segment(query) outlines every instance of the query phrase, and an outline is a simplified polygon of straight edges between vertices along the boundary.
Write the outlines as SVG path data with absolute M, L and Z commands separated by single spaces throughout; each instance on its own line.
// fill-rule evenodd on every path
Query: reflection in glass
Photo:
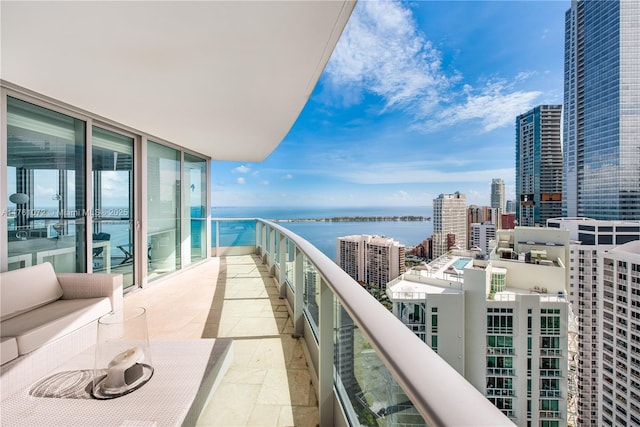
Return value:
M 92 163 L 93 185 L 92 263 L 94 272 L 111 272 L 123 274 L 123 284 L 125 288 L 134 284 L 133 187 L 133 157 L 134 139 L 99 128 L 94 127 L 92 131 Z
M 190 220 L 185 223 L 185 227 L 183 231 L 185 238 L 190 240 L 190 244 L 184 246 L 190 251 L 190 255 L 184 254 L 187 263 L 204 259 L 206 256 L 206 249 L 207 241 L 206 237 L 207 203 L 207 161 L 203 159 L 185 153 L 184 157 L 186 202 L 184 216 Z
M 293 242 L 287 238 L 285 239 L 286 245 L 285 244 L 286 251 L 285 260 L 286 264 L 285 268 L 286 280 L 292 292 L 295 292 L 294 282 L 294 278 L 293 276 L 294 272 L 295 254 L 295 246 Z
M 304 312 L 309 319 L 309 322 L 315 338 L 318 342 L 319 309 L 320 288 L 321 282 L 321 277 L 315 268 L 315 266 L 304 256 L 303 271 L 304 285 L 303 298 Z
M 86 272 L 85 243 L 85 216 L 86 212 L 84 171 L 85 167 L 85 122 L 8 96 L 7 107 L 7 174 L 8 216 L 8 269 L 11 270 L 50 261 L 57 272 Z
M 395 426 L 399 425 L 426 426 L 425 422 L 378 356 L 375 350 L 362 334 L 350 317 L 336 300 L 334 307 L 335 343 L 335 381 L 338 395 L 353 425 L 374 426 Z
M 178 269 L 180 265 L 180 189 L 181 185 L 180 172 L 180 154 L 177 150 L 152 142 L 148 142 L 147 155 L 147 198 L 148 212 L 147 233 L 149 246 L 148 279 L 152 280 L 160 276 Z
M 279 245 L 280 239 L 280 234 L 278 230 L 274 230 L 273 232 L 274 240 L 273 256 L 272 258 L 276 266 L 280 267 L 279 262 L 279 257 L 280 243 Z

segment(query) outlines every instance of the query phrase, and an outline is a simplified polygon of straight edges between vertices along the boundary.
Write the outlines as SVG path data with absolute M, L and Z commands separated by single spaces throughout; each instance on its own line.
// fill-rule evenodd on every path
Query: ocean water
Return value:
M 372 221 L 370 222 L 279 222 L 280 225 L 292 231 L 310 242 L 332 260 L 336 259 L 337 238 L 342 236 L 366 234 L 386 236 L 394 239 L 407 246 L 415 246 L 431 236 L 433 229 L 431 221 Z M 272 220 L 299 219 L 319 219 L 337 217 L 376 216 L 415 216 L 432 217 L 432 207 L 393 207 L 321 208 L 297 207 L 275 208 L 251 207 L 211 207 L 211 213 L 213 218 L 259 218 Z M 120 255 L 120 251 L 116 249 L 117 245 L 125 244 L 130 242 L 131 228 L 129 221 L 103 221 L 101 231 L 111 234 L 110 235 L 113 256 Z M 199 238 L 199 230 L 201 226 L 201 221 L 193 220 L 192 225 L 192 238 Z M 194 207 L 193 216 L 199 216 L 199 210 Z
M 332 260 L 336 260 L 336 252 L 337 238 L 341 236 L 367 234 L 390 237 L 407 246 L 414 246 L 422 242 L 432 234 L 433 228 L 431 221 L 373 221 L 369 222 L 279 222 L 280 225 L 294 232 L 314 245 Z M 279 208 L 245 207 L 212 207 L 212 218 L 237 218 L 288 219 L 317 219 L 337 217 L 374 216 L 415 216 L 432 217 L 432 207 L 387 207 L 325 208 L 293 207 Z

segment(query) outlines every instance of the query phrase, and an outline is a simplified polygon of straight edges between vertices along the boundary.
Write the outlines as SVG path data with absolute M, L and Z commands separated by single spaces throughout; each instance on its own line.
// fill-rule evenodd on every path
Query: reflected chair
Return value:
M 110 239 L 110 234 L 108 233 L 100 232 L 98 233 L 93 233 L 93 240 L 94 242 L 101 241 L 109 241 Z M 104 246 L 100 246 L 98 247 L 94 247 L 93 250 L 93 256 L 94 258 L 98 257 L 103 254 L 104 250 Z M 97 267 L 96 263 L 94 261 L 94 267 Z

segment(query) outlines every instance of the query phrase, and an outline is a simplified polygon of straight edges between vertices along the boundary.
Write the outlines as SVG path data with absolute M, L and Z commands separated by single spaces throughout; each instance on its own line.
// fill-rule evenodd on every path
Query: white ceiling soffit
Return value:
M 3 0 L 0 4 L 1 30 L 1 79 L 219 160 L 262 161 L 276 148 L 291 128 L 314 88 L 355 5 L 353 1 L 120 1 L 40 2 Z

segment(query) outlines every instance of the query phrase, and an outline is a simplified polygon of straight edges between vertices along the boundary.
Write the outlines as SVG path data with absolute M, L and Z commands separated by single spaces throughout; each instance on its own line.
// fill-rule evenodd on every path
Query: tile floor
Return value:
M 279 298 L 277 288 L 267 269 L 256 256 L 235 256 L 233 257 L 213 258 L 201 266 L 188 270 L 177 276 L 125 297 L 125 305 L 147 307 L 149 338 L 205 338 L 226 337 L 233 338 L 234 360 L 213 397 L 204 410 L 198 426 L 318 426 L 318 406 L 300 339 L 292 338 L 293 326 L 284 301 Z

